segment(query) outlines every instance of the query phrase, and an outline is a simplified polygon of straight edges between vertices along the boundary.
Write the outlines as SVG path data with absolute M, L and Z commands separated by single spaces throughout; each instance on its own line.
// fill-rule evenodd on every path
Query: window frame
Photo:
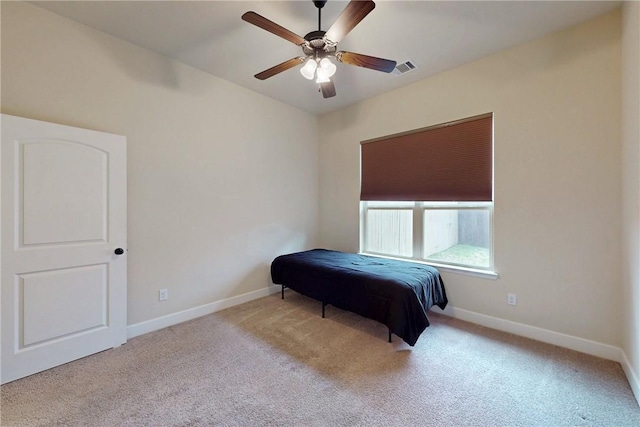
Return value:
M 399 259 L 431 265 L 444 270 L 449 271 L 465 273 L 482 277 L 497 278 L 497 274 L 494 270 L 494 236 L 493 229 L 494 201 L 480 202 L 426 202 L 422 201 L 406 202 L 383 202 L 384 206 L 375 206 L 376 201 L 360 201 L 360 253 L 379 257 Z M 489 266 L 485 267 L 449 262 L 429 260 L 424 258 L 423 250 L 424 246 L 424 213 L 430 210 L 484 210 L 489 212 L 488 235 Z M 413 255 L 410 257 L 367 251 L 366 231 L 367 213 L 371 209 L 380 210 L 406 210 L 411 209 L 413 213 L 412 235 L 413 243 Z M 407 203 L 413 203 L 412 207 L 407 206 Z

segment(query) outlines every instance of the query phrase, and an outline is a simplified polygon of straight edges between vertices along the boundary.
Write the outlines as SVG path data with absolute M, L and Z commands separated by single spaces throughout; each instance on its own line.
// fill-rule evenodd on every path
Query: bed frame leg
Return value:
M 284 299 L 284 293 L 285 287 L 286 286 L 282 285 L 281 290 L 281 299 Z
M 322 318 L 325 318 L 325 306 L 328 305 L 324 302 L 322 302 Z
M 392 334 L 390 329 L 389 328 L 388 335 L 388 342 L 391 343 L 392 341 Z

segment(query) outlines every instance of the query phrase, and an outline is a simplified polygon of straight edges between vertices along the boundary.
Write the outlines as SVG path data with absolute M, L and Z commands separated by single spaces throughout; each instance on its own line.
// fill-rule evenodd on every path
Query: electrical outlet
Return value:
M 507 297 L 507 303 L 510 305 L 516 306 L 517 304 L 517 299 L 516 294 L 509 293 Z
M 164 301 L 168 300 L 168 289 L 163 289 L 159 290 L 159 301 Z

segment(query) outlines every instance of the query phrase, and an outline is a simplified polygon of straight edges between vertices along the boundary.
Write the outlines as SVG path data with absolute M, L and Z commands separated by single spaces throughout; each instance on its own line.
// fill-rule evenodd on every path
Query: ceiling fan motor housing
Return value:
M 326 31 L 313 31 L 304 36 L 304 38 L 307 42 L 302 47 L 303 51 L 306 56 L 314 56 L 321 58 L 331 55 L 335 54 L 336 50 L 336 45 L 328 44 L 324 38 Z

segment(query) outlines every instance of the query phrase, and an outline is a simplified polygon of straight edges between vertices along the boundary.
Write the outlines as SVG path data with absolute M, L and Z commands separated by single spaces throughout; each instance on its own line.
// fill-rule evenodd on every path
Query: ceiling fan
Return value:
M 310 32 L 302 37 L 252 11 L 247 12 L 241 16 L 243 20 L 272 33 L 301 47 L 304 55 L 290 59 L 255 75 L 259 80 L 264 80 L 305 62 L 305 64 L 300 70 L 304 77 L 311 80 L 315 77 L 325 99 L 336 95 L 335 87 L 331 78 L 336 70 L 336 65 L 331 62 L 329 58 L 334 57 L 339 61 L 343 63 L 367 68 L 388 73 L 392 72 L 396 65 L 396 61 L 345 51 L 337 51 L 337 44 L 363 19 L 375 8 L 375 3 L 370 0 L 352 0 L 346 7 L 337 19 L 326 32 L 321 30 L 321 10 L 328 0 L 312 0 L 318 10 L 318 30 Z

